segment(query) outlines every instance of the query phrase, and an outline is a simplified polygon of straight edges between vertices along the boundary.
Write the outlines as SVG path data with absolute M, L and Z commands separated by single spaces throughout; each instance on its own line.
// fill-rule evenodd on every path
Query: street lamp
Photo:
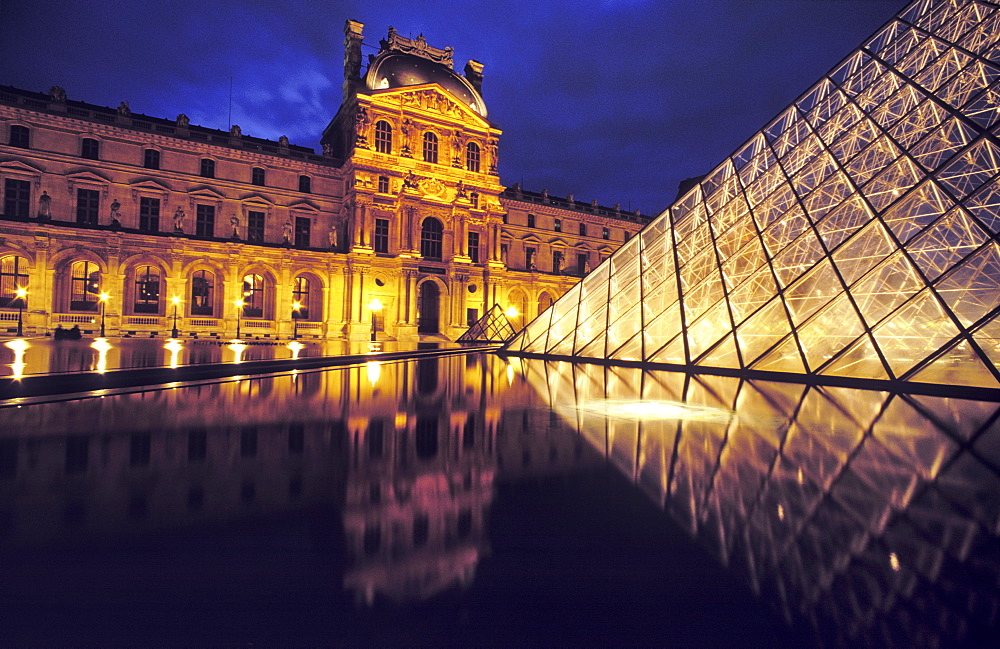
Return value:
M 18 303 L 17 337 L 23 336 L 23 309 L 25 304 L 25 300 L 28 292 L 26 288 L 18 287 L 15 292 Z
M 173 304 L 173 326 L 171 334 L 171 337 L 175 339 L 179 338 L 179 335 L 177 326 L 177 322 L 178 312 L 177 314 L 178 304 L 181 302 L 181 298 L 177 296 L 173 296 L 171 300 Z
M 297 329 L 297 325 L 300 315 L 299 311 L 302 307 L 302 303 L 297 301 L 292 304 L 293 314 L 292 312 L 293 326 L 293 340 L 298 338 Z
M 237 320 L 236 339 L 239 340 L 240 338 L 240 330 L 241 320 L 240 322 L 242 308 L 244 307 L 245 303 L 242 299 L 234 301 L 234 304 L 237 308 Z
M 373 298 L 368 305 L 372 314 L 371 337 L 372 342 L 376 341 L 376 323 L 377 314 L 384 306 L 378 298 Z
M 101 312 L 100 337 L 103 338 L 105 337 L 105 313 L 106 301 L 110 298 L 110 294 L 103 292 L 99 295 L 99 300 Z

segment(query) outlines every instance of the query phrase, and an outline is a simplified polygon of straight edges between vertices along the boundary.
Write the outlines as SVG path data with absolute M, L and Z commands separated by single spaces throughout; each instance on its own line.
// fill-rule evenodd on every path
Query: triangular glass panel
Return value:
M 763 356 L 751 366 L 754 369 L 780 372 L 801 373 L 807 372 L 794 335 L 790 336 L 777 347 Z
M 991 371 L 986 367 L 968 342 L 960 339 L 956 344 L 936 358 L 928 365 L 904 378 L 911 381 L 939 384 L 965 385 L 994 388 L 1000 387 L 1000 383 Z
M 874 329 L 873 333 L 879 347 L 896 377 L 900 377 L 925 358 L 939 349 L 958 334 L 958 330 L 944 311 L 937 299 L 929 290 L 925 289 L 913 299 L 904 305 L 893 315 Z
M 713 349 L 706 353 L 704 357 L 698 360 L 695 364 L 707 367 L 734 368 L 740 368 L 739 358 L 733 336 L 730 334 Z
M 638 333 L 619 348 L 610 352 L 609 357 L 616 360 L 639 361 L 643 361 L 642 334 Z
M 935 288 L 964 326 L 969 326 L 1000 304 L 1000 253 L 995 243 L 991 243 L 958 266 L 936 283 Z
M 874 345 L 868 335 L 864 334 L 858 341 L 827 365 L 819 370 L 819 374 L 862 378 L 867 379 L 888 379 L 889 376 L 876 351 Z

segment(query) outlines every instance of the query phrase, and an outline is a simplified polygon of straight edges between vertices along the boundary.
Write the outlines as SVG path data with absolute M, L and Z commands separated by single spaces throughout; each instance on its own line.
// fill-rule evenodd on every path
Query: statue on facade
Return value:
M 322 151 L 324 156 L 333 156 L 333 145 L 328 142 L 324 142 L 322 145 Z
M 328 238 L 329 248 L 332 250 L 339 250 L 339 234 L 337 224 L 333 223 L 330 227 L 328 233 Z
M 185 114 L 182 113 L 177 115 L 176 120 L 176 126 L 181 127 L 188 127 L 190 123 L 189 117 Z
M 110 225 L 113 227 L 121 227 L 120 216 L 121 218 L 120 207 L 121 209 L 121 204 L 116 198 L 112 203 L 110 207 Z
M 238 231 L 240 221 L 237 215 L 233 214 L 230 219 L 230 223 L 232 228 L 231 238 L 234 240 L 238 240 L 240 239 Z
M 186 218 L 186 214 L 181 206 L 178 206 L 174 213 L 173 218 L 174 232 L 179 233 L 183 233 L 184 229 L 184 222 Z
M 283 226 L 282 230 L 283 234 L 283 241 L 286 245 L 290 244 L 292 235 L 292 224 L 290 220 L 291 219 L 287 219 Z
M 66 91 L 62 87 L 58 86 L 52 86 L 49 90 L 49 97 L 51 101 L 62 103 L 66 103 Z
M 236 138 L 242 137 L 242 132 L 240 126 L 233 124 L 230 129 L 230 136 Z
M 281 135 L 278 140 L 279 146 L 284 147 L 288 147 L 289 145 L 289 140 L 287 136 L 285 135 Z
M 406 174 L 403 180 L 403 189 L 417 189 L 418 185 L 418 180 L 414 173 L 411 171 Z
M 47 220 L 51 219 L 51 197 L 44 190 L 39 198 L 38 212 L 37 217 L 42 220 Z
M 118 114 L 125 117 L 130 117 L 131 113 L 129 106 L 128 101 L 121 101 L 117 109 Z
M 463 199 L 467 198 L 467 194 L 463 180 L 459 180 L 456 186 L 456 199 Z

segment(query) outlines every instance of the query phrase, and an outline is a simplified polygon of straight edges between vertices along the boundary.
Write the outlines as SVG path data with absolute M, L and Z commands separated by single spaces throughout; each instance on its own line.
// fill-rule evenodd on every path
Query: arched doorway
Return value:
M 440 291 L 435 282 L 431 281 L 425 281 L 420 286 L 418 296 L 418 333 L 425 334 L 434 334 L 439 333 Z

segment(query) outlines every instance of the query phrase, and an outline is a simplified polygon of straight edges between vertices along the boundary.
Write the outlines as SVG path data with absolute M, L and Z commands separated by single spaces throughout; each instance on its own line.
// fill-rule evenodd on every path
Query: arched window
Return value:
M 243 281 L 243 296 L 244 306 L 243 313 L 244 317 L 262 318 L 264 314 L 264 280 L 262 276 L 255 274 L 249 274 L 244 276 Z
M 70 307 L 70 311 L 79 311 L 96 312 L 98 308 L 98 301 L 101 290 L 101 275 L 98 266 L 90 261 L 75 261 L 71 266 Z
M 15 255 L 11 255 L 0 258 L 0 307 L 17 308 L 20 301 L 15 293 L 20 288 L 27 288 L 28 284 L 27 265 L 26 260 Z M 23 307 L 24 303 L 19 305 Z
M 443 225 L 437 218 L 429 217 L 423 221 L 421 232 L 421 254 L 425 259 L 442 260 Z
M 191 315 L 208 316 L 214 315 L 214 274 L 206 270 L 197 270 L 192 276 L 190 303 L 190 309 Z
M 423 161 L 429 163 L 438 163 L 438 139 L 435 133 L 431 132 L 425 132 L 423 135 Z
M 375 124 L 375 150 L 377 153 L 392 154 L 392 127 L 388 122 L 381 120 Z
M 538 313 L 541 314 L 542 313 L 551 306 L 553 300 L 552 299 L 548 292 L 542 292 L 539 297 L 538 302 Z
M 480 148 L 478 144 L 474 142 L 468 142 L 466 149 L 466 166 L 467 170 L 478 173 L 480 170 Z
M 309 320 L 309 292 L 310 288 L 308 278 L 301 276 L 297 276 L 294 281 L 292 296 L 293 302 L 301 305 L 299 309 L 292 311 L 292 319 Z
M 158 268 L 153 266 L 139 266 L 135 272 L 134 313 L 159 313 L 160 301 L 160 272 Z

